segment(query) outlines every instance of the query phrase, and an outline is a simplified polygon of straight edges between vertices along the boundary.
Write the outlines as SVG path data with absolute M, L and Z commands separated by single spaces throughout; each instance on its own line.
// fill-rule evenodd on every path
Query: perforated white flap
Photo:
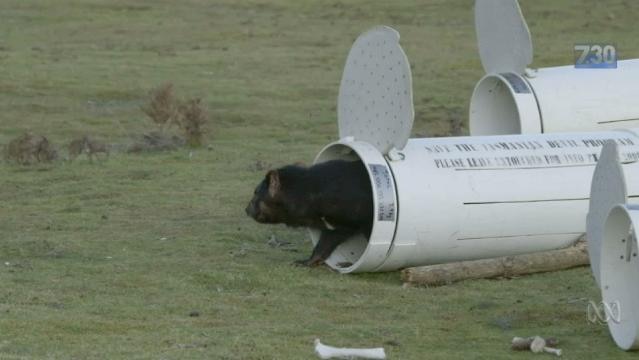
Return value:
M 598 285 L 600 285 L 600 262 L 601 246 L 605 222 L 610 211 L 616 205 L 627 203 L 627 193 L 625 179 L 622 167 L 620 163 L 617 144 L 613 141 L 608 141 L 603 147 L 594 172 L 592 181 L 589 208 L 589 212 L 587 216 L 587 236 L 589 258 L 592 272 Z
M 340 138 L 351 136 L 357 139 L 371 144 L 385 155 L 391 148 L 403 149 L 408 139 L 413 125 L 414 113 L 412 94 L 412 80 L 410 68 L 407 58 L 399 43 L 399 33 L 390 27 L 380 26 L 372 29 L 360 35 L 353 45 L 348 56 L 341 81 L 338 100 L 338 122 Z
M 475 25 L 480 57 L 483 66 L 486 73 L 496 73 L 513 72 L 519 74 L 523 74 L 527 66 L 532 63 L 533 51 L 530 33 L 519 6 L 517 0 L 475 0 Z

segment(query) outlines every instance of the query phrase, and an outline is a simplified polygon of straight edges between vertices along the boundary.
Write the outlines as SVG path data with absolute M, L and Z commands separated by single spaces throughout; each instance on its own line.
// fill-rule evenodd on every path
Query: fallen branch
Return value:
M 536 273 L 562 270 L 590 264 L 585 241 L 580 241 L 574 246 L 564 249 L 514 256 L 503 257 L 491 259 L 468 261 L 409 268 L 402 271 L 401 277 L 406 285 L 422 285 L 439 286 L 463 280 L 502 277 L 508 277 Z

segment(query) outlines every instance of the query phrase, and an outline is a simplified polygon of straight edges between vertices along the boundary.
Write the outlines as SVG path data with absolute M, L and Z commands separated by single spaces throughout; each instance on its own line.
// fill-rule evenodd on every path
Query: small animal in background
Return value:
M 282 223 L 294 227 L 307 227 L 320 230 L 321 235 L 310 257 L 296 262 L 301 265 L 314 266 L 322 264 L 338 246 L 353 235 L 362 234 L 368 238 L 371 232 L 373 220 L 373 202 L 371 185 L 367 171 L 361 162 L 333 160 L 307 167 L 292 165 L 269 171 L 255 190 L 253 198 L 245 209 L 246 213 L 258 222 L 268 224 Z
M 98 159 L 98 153 L 102 153 L 105 157 L 109 157 L 109 151 L 107 145 L 86 135 L 71 141 L 68 146 L 69 157 L 70 161 L 75 159 L 85 152 L 92 162 L 94 156 Z
M 27 132 L 22 135 L 14 139 L 8 144 L 6 156 L 8 160 L 13 160 L 20 164 L 25 165 L 31 164 L 37 162 L 49 162 L 55 160 L 57 157 L 57 152 L 49 141 L 45 136 L 33 134 L 32 132 Z

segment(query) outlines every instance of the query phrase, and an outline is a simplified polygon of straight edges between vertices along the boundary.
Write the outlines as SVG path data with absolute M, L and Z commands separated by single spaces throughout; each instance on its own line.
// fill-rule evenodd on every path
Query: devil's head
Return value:
M 282 223 L 286 221 L 287 215 L 287 211 L 279 171 L 277 170 L 270 170 L 260 184 L 256 188 L 252 199 L 246 208 L 246 213 L 260 223 Z

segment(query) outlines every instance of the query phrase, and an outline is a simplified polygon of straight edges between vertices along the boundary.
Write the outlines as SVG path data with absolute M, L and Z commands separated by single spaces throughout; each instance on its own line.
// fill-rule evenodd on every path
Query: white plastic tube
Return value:
M 338 247 L 327 261 L 328 265 L 344 273 L 371 271 L 388 271 L 411 266 L 512 255 L 560 248 L 570 245 L 584 234 L 593 169 L 604 142 L 611 139 L 618 144 L 627 179 L 629 199 L 639 195 L 639 139 L 637 131 L 611 131 L 607 132 L 413 139 L 391 160 L 366 142 L 346 138 L 325 147 L 317 156 L 316 162 L 338 159 L 360 160 L 366 165 L 373 186 L 374 224 L 370 239 L 355 237 Z M 312 240 L 317 242 L 317 233 L 312 233 Z
M 486 75 L 475 87 L 470 103 L 469 124 L 471 135 L 528 134 L 554 132 L 606 130 L 639 126 L 639 103 L 636 99 L 639 92 L 639 60 L 619 61 L 617 69 L 579 69 L 572 66 L 550 67 L 528 72 L 524 77 L 511 73 Z

